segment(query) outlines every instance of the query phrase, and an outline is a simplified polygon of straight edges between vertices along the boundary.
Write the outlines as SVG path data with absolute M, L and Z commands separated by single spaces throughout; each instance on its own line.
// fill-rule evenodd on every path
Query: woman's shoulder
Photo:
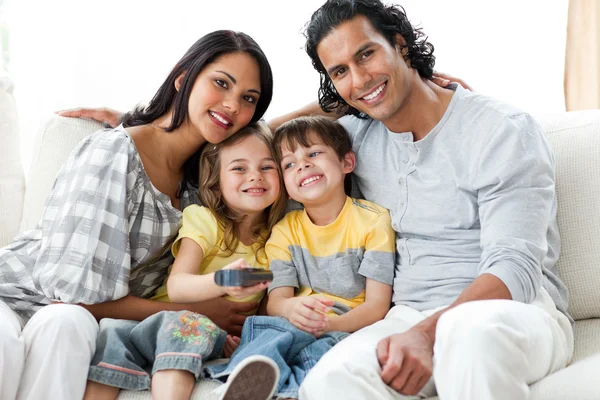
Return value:
M 136 159 L 138 154 L 137 150 L 133 141 L 129 135 L 122 126 L 115 128 L 103 129 L 90 134 L 82 140 L 72 153 L 72 158 L 80 158 L 91 163 L 100 163 L 111 159 L 127 157 L 127 159 Z

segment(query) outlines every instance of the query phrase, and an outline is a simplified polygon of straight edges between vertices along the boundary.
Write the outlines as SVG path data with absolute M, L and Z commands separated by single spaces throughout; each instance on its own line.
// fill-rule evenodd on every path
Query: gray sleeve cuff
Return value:
M 273 273 L 274 280 L 269 284 L 268 293 L 277 288 L 282 287 L 290 287 L 299 288 L 297 273 L 292 261 L 276 260 L 270 263 L 270 268 Z
M 378 251 L 367 251 L 365 254 L 358 270 L 358 273 L 366 278 L 374 280 L 385 284 L 392 285 L 394 277 L 395 265 L 394 253 Z

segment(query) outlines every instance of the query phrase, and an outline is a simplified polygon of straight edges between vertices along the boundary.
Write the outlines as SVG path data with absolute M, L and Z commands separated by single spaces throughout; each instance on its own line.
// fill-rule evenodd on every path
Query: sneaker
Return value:
M 273 396 L 277 386 L 280 372 L 278 367 L 274 361 L 267 357 L 258 355 L 248 357 L 238 364 L 229 376 L 227 381 L 224 385 L 221 400 L 270 400 Z

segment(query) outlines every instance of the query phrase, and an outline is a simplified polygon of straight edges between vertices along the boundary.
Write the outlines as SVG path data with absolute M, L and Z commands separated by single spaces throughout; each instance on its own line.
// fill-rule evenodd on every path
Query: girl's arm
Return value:
M 328 323 L 326 327 L 320 334 L 329 331 L 339 331 L 352 333 L 364 327 L 372 324 L 384 318 L 390 308 L 392 295 L 392 286 L 370 279 L 366 279 L 366 295 L 365 302 L 341 316 L 328 319 Z
M 255 293 L 265 290 L 268 286 L 268 282 L 262 283 L 247 287 L 234 287 L 220 286 L 215 283 L 214 277 L 214 273 L 199 275 L 197 273 L 203 257 L 203 252 L 200 246 L 190 238 L 182 237 L 179 251 L 177 255 L 167 282 L 167 290 L 169 298 L 174 302 L 181 303 L 192 303 L 199 302 L 227 295 L 237 298 L 243 299 Z M 222 269 L 240 269 L 249 267 L 244 259 L 240 259 L 231 263 Z
M 223 296 L 226 292 L 223 287 L 218 286 L 214 281 L 214 273 L 199 275 L 198 271 L 204 255 L 201 247 L 191 239 L 185 237 L 181 239 L 180 248 L 167 281 L 167 290 L 169 298 L 174 302 L 179 303 L 186 303 L 199 302 L 210 299 Z

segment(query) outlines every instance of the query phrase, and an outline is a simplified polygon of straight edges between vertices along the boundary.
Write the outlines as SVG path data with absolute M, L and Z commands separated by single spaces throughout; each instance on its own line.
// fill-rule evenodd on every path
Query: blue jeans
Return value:
M 141 322 L 125 320 L 101 319 L 96 351 L 89 370 L 88 379 L 99 383 L 130 390 L 145 390 L 150 388 L 150 376 L 160 370 L 173 369 L 190 371 L 197 379 L 202 371 L 203 361 L 220 357 L 225 343 L 226 333 L 205 316 L 187 311 L 174 312 L 170 311 L 162 311 L 147 318 Z
M 280 370 L 280 377 L 276 392 L 277 397 L 298 398 L 298 392 L 300 385 L 309 371 L 325 353 L 349 334 L 344 332 L 329 332 L 318 338 L 293 326 L 287 319 L 280 317 L 254 316 L 246 319 L 242 332 L 240 345 L 232 355 L 228 364 L 211 365 L 205 368 L 208 375 L 214 378 L 221 378 L 229 375 L 242 360 L 251 355 L 264 355 L 275 361 Z

